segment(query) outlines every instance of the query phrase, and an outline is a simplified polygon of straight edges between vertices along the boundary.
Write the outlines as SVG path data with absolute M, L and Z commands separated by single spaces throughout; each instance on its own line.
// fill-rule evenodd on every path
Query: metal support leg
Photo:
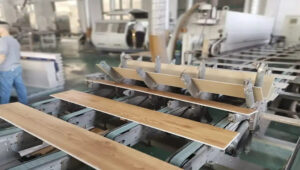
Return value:
M 247 80 L 244 83 L 244 90 L 246 102 L 247 107 L 252 108 L 256 107 L 255 106 L 255 100 L 253 90 L 253 83 L 252 85 L 251 81 Z
M 127 68 L 127 60 L 132 59 L 131 56 L 123 52 L 120 56 L 120 67 L 123 68 Z
M 161 71 L 161 63 L 160 58 L 161 57 L 157 56 L 155 62 L 155 71 L 156 73 L 160 73 Z
M 205 79 L 206 67 L 205 62 L 203 59 L 200 63 L 199 67 L 198 68 L 198 78 L 201 79 Z
M 255 84 L 253 84 L 257 87 L 261 87 L 263 86 L 264 78 L 265 73 L 266 75 L 267 65 L 264 63 L 260 63 L 258 66 L 257 73 L 255 81 Z
M 112 79 L 117 82 L 119 82 L 123 81 L 123 80 L 122 76 L 118 74 L 115 70 L 104 61 L 102 61 L 98 64 L 97 65 L 98 67 Z
M 181 76 L 181 79 L 184 83 L 186 87 L 189 92 L 193 97 L 198 98 L 200 96 L 200 92 L 199 90 L 192 80 L 192 78 L 187 74 L 183 73 Z
M 149 88 L 154 89 L 158 86 L 154 80 L 141 68 L 139 68 L 136 70 L 139 75 L 143 80 L 144 82 Z

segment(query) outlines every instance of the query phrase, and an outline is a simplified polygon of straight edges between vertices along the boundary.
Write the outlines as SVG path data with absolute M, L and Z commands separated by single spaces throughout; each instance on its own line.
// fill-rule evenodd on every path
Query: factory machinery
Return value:
M 86 80 L 90 89 L 84 93 L 80 92 L 78 97 L 72 98 L 63 97 L 68 94 L 77 95 L 74 91 L 57 94 L 51 99 L 32 104 L 32 107 L 47 114 L 80 127 L 126 146 L 137 149 L 141 143 L 149 146 L 163 148 L 170 153 L 167 157 L 161 159 L 168 163 L 184 169 L 198 169 L 202 167 L 214 168 L 218 165 L 233 169 L 263 169 L 264 167 L 240 159 L 239 155 L 249 149 L 252 141 L 262 140 L 271 146 L 279 146 L 290 151 L 291 155 L 284 165 L 286 169 L 297 169 L 299 165 L 298 154 L 299 144 L 276 139 L 264 135 L 270 121 L 275 121 L 300 127 L 300 122 L 297 118 L 299 112 L 295 101 L 299 101 L 299 91 L 283 91 L 288 86 L 297 85 L 297 74 L 288 73 L 298 73 L 297 62 L 287 62 L 291 60 L 298 60 L 299 46 L 292 46 L 288 48 L 273 48 L 267 47 L 250 49 L 243 52 L 230 54 L 235 57 L 223 56 L 219 58 L 213 58 L 205 64 L 201 63 L 197 66 L 189 66 L 166 64 L 160 63 L 159 56 L 155 63 L 133 60 L 127 55 L 122 55 L 120 67 L 111 67 L 103 61 L 97 65 L 103 72 L 87 76 Z M 50 140 L 44 139 L 44 143 L 34 131 L 24 130 L 20 124 L 18 128 L 4 122 L 1 125 L 1 169 L 79 169 L 85 166 L 81 161 L 95 168 L 99 168 L 82 157 L 72 154 L 60 147 L 61 151 L 48 144 Z M 137 121 L 129 121 L 134 119 L 127 115 L 117 116 L 113 112 L 101 111 L 90 103 L 97 102 L 101 103 L 101 99 L 93 101 L 85 97 L 86 93 L 107 98 L 111 102 L 126 103 L 141 108 L 145 108 L 183 119 L 188 119 L 220 128 L 232 132 L 238 133 L 229 143 L 224 146 L 207 142 L 200 142 L 180 134 L 166 132 L 164 128 L 160 129 L 152 122 L 154 126 Z M 284 97 L 292 99 L 291 109 L 283 112 L 280 103 Z M 213 136 L 217 142 L 227 140 L 221 136 Z M 273 113 L 287 113 L 290 118 L 277 115 Z M 235 64 L 244 59 L 243 64 Z M 72 140 L 64 142 L 72 144 Z M 118 107 L 116 104 L 108 107 Z M 0 117 L 3 112 L 0 107 Z M 125 109 L 121 111 L 131 113 Z M 180 122 L 171 122 L 175 125 Z M 259 56 L 264 59 L 259 61 Z M 205 132 L 200 129 L 200 134 Z M 52 145 L 57 146 L 52 140 Z M 297 90 L 294 86 L 291 90 Z M 164 124 L 168 125 L 167 119 Z M 76 141 L 77 137 L 71 138 Z M 76 146 L 80 148 L 84 146 Z
M 162 63 L 160 57 L 156 57 L 155 62 L 142 61 L 142 57 L 135 61 L 130 55 L 122 53 L 120 67 L 108 66 L 104 60 L 97 65 L 101 72 L 86 76 L 86 82 L 89 88 L 84 93 L 73 90 L 52 95 L 53 98 L 32 104 L 30 108 L 17 103 L 0 106 L 0 116 L 3 120 L 0 124 L 0 169 L 85 169 L 89 167 L 99 169 L 201 169 L 294 169 L 299 169 L 300 165 L 299 153 L 300 141 L 295 142 L 279 139 L 265 135 L 271 121 L 294 127 L 300 128 L 299 111 L 299 65 L 300 45 L 281 47 L 274 45 L 265 45 L 257 47 L 251 47 L 266 41 L 265 34 L 269 34 L 269 24 L 266 32 L 259 35 L 250 44 L 243 46 L 244 50 L 222 54 L 220 50 L 226 41 L 208 40 L 207 38 L 196 48 L 197 40 L 184 42 L 195 42 L 184 45 L 186 47 L 194 47 L 183 51 L 182 65 Z M 242 155 L 251 152 L 252 144 L 259 142 L 270 150 L 281 150 L 280 154 L 272 160 L 257 164 L 245 160 Z M 200 16 L 209 11 L 213 6 L 200 6 Z M 213 24 L 219 20 L 207 19 L 195 23 L 202 25 L 206 22 Z M 227 40 L 233 40 L 236 34 L 227 34 Z M 194 55 L 200 52 L 208 56 L 201 57 Z M 276 167 L 281 158 L 285 159 L 283 163 Z M 235 49 L 241 49 L 240 43 Z M 227 41 L 229 45 L 232 41 Z M 175 49 L 170 47 L 171 51 Z

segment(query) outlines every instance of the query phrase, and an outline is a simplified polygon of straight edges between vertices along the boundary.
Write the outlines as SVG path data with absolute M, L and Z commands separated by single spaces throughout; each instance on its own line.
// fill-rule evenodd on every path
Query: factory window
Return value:
M 141 9 L 142 7 L 142 0 L 131 0 L 132 2 L 132 8 L 137 9 Z
M 126 1 L 123 0 L 122 3 L 122 9 L 131 9 L 132 7 L 131 8 L 132 3 L 131 5 L 131 0 L 124 0 Z
M 5 21 L 6 20 L 4 14 L 2 5 L 0 3 L 0 19 L 1 21 Z
M 111 16 L 107 14 L 110 12 L 116 10 L 133 9 L 141 9 L 142 7 L 142 0 L 107 0 L 102 0 L 102 3 L 103 17 L 105 20 L 114 19 L 121 19 L 126 20 L 130 19 L 129 17 L 124 15 L 122 18 L 119 16 Z

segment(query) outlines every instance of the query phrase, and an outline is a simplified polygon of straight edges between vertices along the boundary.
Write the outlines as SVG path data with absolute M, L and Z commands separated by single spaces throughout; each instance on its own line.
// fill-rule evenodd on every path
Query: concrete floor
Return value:
M 75 47 L 63 45 L 62 47 L 57 50 L 62 54 L 64 68 L 65 78 L 66 80 L 65 89 L 76 89 L 81 90 L 86 88 L 86 85 L 84 81 L 85 77 L 85 75 L 93 73 L 99 72 L 99 70 L 96 66 L 100 61 L 105 60 L 109 65 L 116 66 L 120 63 L 119 55 L 111 56 L 107 54 L 100 51 L 95 50 L 92 46 L 86 46 L 83 48 L 79 49 L 73 48 Z

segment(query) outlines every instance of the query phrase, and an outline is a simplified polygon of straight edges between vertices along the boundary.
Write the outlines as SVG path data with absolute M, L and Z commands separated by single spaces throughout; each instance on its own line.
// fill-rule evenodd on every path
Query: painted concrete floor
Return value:
M 85 77 L 85 75 L 93 73 L 99 72 L 99 70 L 96 66 L 100 61 L 105 60 L 108 64 L 113 66 L 117 66 L 120 62 L 119 55 L 111 56 L 100 51 L 95 50 L 93 47 L 88 47 L 84 49 L 75 49 L 71 46 L 67 46 L 63 45 L 58 51 L 62 54 L 64 68 L 65 78 L 66 80 L 65 89 L 76 89 L 81 90 L 86 88 L 86 85 L 84 81 Z

